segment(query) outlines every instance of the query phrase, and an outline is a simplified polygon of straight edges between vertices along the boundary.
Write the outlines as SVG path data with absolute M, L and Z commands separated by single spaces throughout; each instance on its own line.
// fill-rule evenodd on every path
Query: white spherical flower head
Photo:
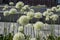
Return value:
M 22 25 L 25 25 L 29 23 L 29 20 L 27 16 L 24 15 L 20 17 L 17 22 Z
M 33 25 L 35 29 L 40 30 L 42 26 L 43 27 L 45 25 L 41 22 L 37 22 Z
M 36 13 L 35 13 L 34 17 L 37 18 L 42 18 L 42 13 L 38 12 Z
M 29 40 L 38 40 L 36 38 L 32 38 Z
M 55 12 L 60 12 L 60 8 L 55 10 L 57 11 Z
M 51 9 L 47 9 L 47 12 L 51 12 Z
M 43 14 L 43 16 L 48 16 L 48 12 L 46 10 Z
M 23 32 L 23 26 L 19 26 L 18 30 L 19 32 Z
M 19 9 L 24 6 L 24 3 L 22 2 L 17 2 L 15 7 Z
M 16 14 L 17 12 L 18 11 L 14 8 L 12 8 L 11 10 L 10 8 L 9 14 Z
M 3 15 L 6 16 L 10 15 L 9 14 L 9 11 L 4 11 Z
M 15 4 L 12 2 L 10 2 L 9 5 L 11 5 L 11 6 Z
M 43 16 L 49 16 L 53 15 L 53 12 L 49 12 L 45 11 L 43 14 Z
M 50 20 L 51 18 L 54 22 L 55 21 L 58 19 L 58 15 L 54 14 L 55 15 L 50 16 Z
M 13 40 L 25 40 L 24 34 L 19 32 L 20 33 L 16 33 L 13 38 Z
M 28 11 L 30 9 L 29 5 L 26 5 L 23 7 L 22 8 L 20 11 L 25 12 L 23 11 Z
M 30 12 L 34 12 L 34 9 L 30 9 Z
M 60 5 L 57 5 L 57 8 L 60 8 Z
M 27 15 L 29 19 L 32 19 L 34 16 L 34 12 L 28 12 Z
M 52 11 L 56 11 L 57 8 L 56 7 L 52 7 L 51 9 Z

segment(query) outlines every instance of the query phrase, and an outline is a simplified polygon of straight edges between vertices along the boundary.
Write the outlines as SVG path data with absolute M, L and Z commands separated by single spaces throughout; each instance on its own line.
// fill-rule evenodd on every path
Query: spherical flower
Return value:
M 21 11 L 20 9 L 21 12 L 28 11 L 29 11 L 30 8 L 29 5 L 24 5 L 26 6 L 22 7 Z
M 58 19 L 58 15 L 54 14 L 55 15 L 50 16 L 50 20 L 51 18 L 54 22 L 55 21 Z
M 10 2 L 9 5 L 14 5 L 14 3 L 12 2 Z
M 53 15 L 53 12 L 49 12 L 45 11 L 43 14 L 43 16 L 49 16 Z
M 27 16 L 24 15 L 20 17 L 17 21 L 19 24 L 24 25 L 28 24 L 29 22 L 29 20 Z
M 4 8 L 8 8 L 8 5 L 5 5 Z
M 34 10 L 32 9 L 30 9 L 30 12 L 34 12 Z
M 37 22 L 33 25 L 35 29 L 40 30 L 42 26 L 43 27 L 45 25 L 41 22 Z
M 35 13 L 34 17 L 37 18 L 42 18 L 42 13 L 38 12 L 36 13 Z
M 19 26 L 18 30 L 19 32 L 23 32 L 23 28 L 24 30 L 23 26 Z
M 16 33 L 13 38 L 13 40 L 25 40 L 24 34 L 19 32 L 20 33 Z
M 9 11 L 4 11 L 3 15 L 6 16 L 10 15 L 9 14 Z
M 29 40 L 38 40 L 36 38 L 32 38 Z
M 60 5 L 57 5 L 57 8 L 60 8 Z
M 52 7 L 51 9 L 52 11 L 56 11 L 57 8 L 56 7 Z
M 24 3 L 22 2 L 17 2 L 15 7 L 19 9 L 24 6 Z
M 55 10 L 57 11 L 55 12 L 60 12 L 60 8 Z
M 51 9 L 47 9 L 47 12 L 51 12 L 52 10 Z
M 34 16 L 34 12 L 28 12 L 27 15 L 29 19 L 32 19 Z
M 18 11 L 14 8 L 12 8 L 11 10 L 10 8 L 9 14 L 16 14 L 17 12 Z

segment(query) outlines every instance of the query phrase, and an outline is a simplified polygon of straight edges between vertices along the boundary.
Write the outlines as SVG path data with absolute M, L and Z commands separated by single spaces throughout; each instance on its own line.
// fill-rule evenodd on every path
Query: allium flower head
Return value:
M 36 15 L 33 17 L 38 18 L 42 18 L 42 13 L 38 12 L 34 14 Z
M 27 15 L 29 19 L 32 19 L 34 16 L 34 12 L 28 12 Z
M 24 3 L 22 2 L 17 2 L 15 7 L 19 9 L 23 7 L 24 5 Z
M 29 5 L 24 5 L 26 6 L 22 7 L 21 11 L 20 9 L 21 12 L 28 11 L 29 11 L 30 8 Z
M 56 11 L 57 8 L 56 7 L 52 7 L 51 9 L 52 11 Z
M 60 5 L 57 5 L 57 8 L 60 8 Z
M 40 30 L 42 26 L 43 27 L 45 25 L 41 22 L 37 22 L 33 25 L 35 29 Z
M 17 21 L 19 24 L 24 25 L 28 24 L 29 22 L 29 20 L 27 16 L 24 15 L 20 17 Z
M 14 8 L 12 8 L 11 10 L 10 8 L 9 14 L 16 14 L 17 12 L 18 11 Z
M 3 15 L 6 16 L 10 15 L 9 14 L 9 11 L 4 11 Z
M 49 16 L 53 15 L 53 12 L 49 12 L 45 11 L 43 14 L 43 16 Z
M 51 12 L 51 9 L 47 9 L 47 12 Z
M 55 21 L 58 19 L 58 15 L 54 14 L 55 15 L 50 16 L 50 20 L 51 18 L 54 22 Z
M 19 26 L 18 31 L 21 32 L 23 31 L 23 26 Z
M 32 38 L 29 40 L 38 40 L 36 38 Z
M 55 10 L 57 11 L 55 12 L 60 12 L 60 8 Z
M 19 32 L 20 33 L 16 33 L 13 38 L 13 40 L 25 40 L 24 34 Z
M 12 2 L 10 2 L 9 5 L 11 5 L 11 6 L 15 4 Z

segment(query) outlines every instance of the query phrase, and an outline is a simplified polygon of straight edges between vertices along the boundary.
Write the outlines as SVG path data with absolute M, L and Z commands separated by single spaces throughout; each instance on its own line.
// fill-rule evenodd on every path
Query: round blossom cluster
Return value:
M 52 7 L 51 9 L 52 11 L 56 11 L 57 8 L 56 7 Z
M 9 14 L 16 14 L 17 12 L 18 11 L 14 8 L 12 8 L 11 10 L 10 8 Z
M 18 30 L 19 32 L 23 32 L 23 26 L 19 26 Z
M 60 8 L 59 8 L 55 10 L 57 11 L 55 12 L 60 12 Z
M 36 38 L 32 38 L 29 40 L 38 40 Z
M 30 12 L 34 12 L 34 9 L 30 9 Z
M 14 5 L 14 3 L 12 2 L 10 2 L 9 5 Z
M 48 14 L 50 11 L 51 13 L 51 9 L 47 9 Z
M 13 40 L 25 40 L 24 34 L 19 32 L 20 33 L 16 33 L 13 38 Z
M 49 16 L 53 15 L 53 12 L 49 12 L 45 11 L 43 14 L 43 16 Z
M 29 5 L 24 5 L 26 6 L 22 7 L 21 11 L 20 9 L 21 12 L 28 11 L 29 11 L 30 8 Z
M 37 18 L 42 18 L 42 13 L 38 12 L 36 13 L 35 13 L 34 17 Z
M 55 15 L 50 16 L 50 20 L 51 18 L 54 22 L 55 21 L 58 19 L 58 15 L 54 14 Z
M 23 7 L 24 5 L 24 3 L 22 2 L 17 2 L 15 7 L 19 9 Z
M 42 26 L 43 27 L 45 25 L 41 22 L 37 22 L 33 25 L 35 29 L 40 30 Z
M 28 18 L 31 19 L 34 17 L 34 12 L 28 12 L 27 15 Z
M 17 21 L 19 24 L 24 25 L 28 24 L 29 22 L 29 20 L 27 16 L 24 15 L 20 17 Z
M 3 15 L 6 16 L 10 15 L 9 14 L 9 11 L 4 11 Z

